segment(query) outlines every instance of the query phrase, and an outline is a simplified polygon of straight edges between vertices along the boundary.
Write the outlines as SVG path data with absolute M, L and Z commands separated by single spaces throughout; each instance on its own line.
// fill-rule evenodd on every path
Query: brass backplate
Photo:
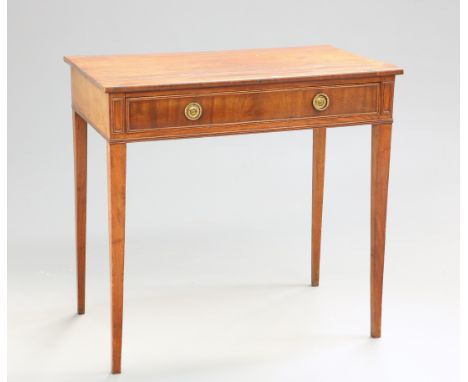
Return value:
M 202 115 L 203 111 L 202 107 L 199 103 L 193 102 L 188 104 L 185 108 L 185 115 L 187 119 L 192 120 L 198 120 Z
M 324 93 L 319 93 L 314 96 L 312 103 L 313 107 L 318 111 L 322 111 L 328 108 L 328 107 L 330 103 L 329 97 Z

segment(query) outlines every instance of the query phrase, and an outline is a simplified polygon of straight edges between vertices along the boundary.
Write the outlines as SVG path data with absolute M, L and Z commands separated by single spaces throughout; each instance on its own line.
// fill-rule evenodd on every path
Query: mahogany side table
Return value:
M 112 373 L 121 373 L 126 180 L 126 143 L 151 140 L 172 139 L 280 131 L 299 129 L 313 129 L 313 144 L 311 286 L 318 286 L 319 281 L 326 128 L 351 125 L 372 124 L 371 185 L 371 336 L 376 338 L 381 336 L 381 314 L 386 222 L 387 196 L 391 142 L 393 100 L 395 76 L 403 73 L 402 69 L 393 65 L 371 60 L 328 46 L 303 47 L 212 52 L 103 56 L 68 56 L 63 59 L 71 66 L 71 84 L 74 140 L 77 280 L 78 292 L 78 315 L 85 312 L 86 189 L 87 185 L 87 122 L 107 140 L 107 149 L 111 294 Z

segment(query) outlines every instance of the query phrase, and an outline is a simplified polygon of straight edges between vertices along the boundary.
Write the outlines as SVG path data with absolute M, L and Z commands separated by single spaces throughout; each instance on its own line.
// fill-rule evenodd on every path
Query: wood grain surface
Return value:
M 111 312 L 112 356 L 112 373 L 117 374 L 121 372 L 122 329 L 123 313 L 123 291 L 124 269 L 125 229 L 126 175 L 126 144 L 107 144 L 108 177 L 109 228 L 109 239 L 111 282 Z
M 318 46 L 203 52 L 163 53 L 155 54 L 92 56 L 65 56 L 64 60 L 78 70 L 106 92 L 124 92 L 173 88 L 214 86 L 237 84 L 259 84 L 257 83 L 303 81 L 309 79 L 328 79 L 370 77 L 400 74 L 404 72 L 399 67 L 359 56 L 328 45 Z
M 389 173 L 392 124 L 373 125 L 372 131 L 371 188 L 371 336 L 378 339 L 381 335 L 382 297 L 385 247 L 386 227 L 387 203 Z
M 86 182 L 87 123 L 94 127 L 107 141 L 110 270 L 111 276 L 112 373 L 121 373 L 125 228 L 126 170 L 126 143 L 147 140 L 169 139 L 304 129 L 314 129 L 312 210 L 311 281 L 313 286 L 319 286 L 325 161 L 326 128 L 351 125 L 372 124 L 371 227 L 371 337 L 381 337 L 382 298 L 387 200 L 395 76 L 404 71 L 393 65 L 371 60 L 328 46 L 311 46 L 307 47 L 243 50 L 237 51 L 106 56 L 69 56 L 64 58 L 71 66 L 75 175 L 76 213 L 76 245 L 78 296 L 78 314 L 85 311 Z M 195 102 L 201 105 L 203 112 L 198 120 L 188 119 L 184 112 L 186 105 Z M 324 110 L 314 109 L 313 100 L 318 93 L 325 93 L 330 103 Z
M 330 116 L 347 116 L 361 114 L 377 114 L 379 110 L 379 83 L 350 85 L 284 88 L 266 90 L 234 91 L 234 90 L 216 93 L 183 95 L 134 97 L 126 99 L 127 105 L 127 122 L 128 132 L 143 131 L 153 129 L 190 126 L 217 125 L 243 123 L 250 123 L 273 120 L 286 120 Z M 199 103 L 204 110 L 200 120 L 188 120 L 184 113 L 185 106 L 193 101 Z M 326 93 L 330 100 L 330 104 L 325 111 L 317 111 L 312 105 L 312 100 L 318 93 Z
M 323 204 L 324 182 L 325 157 L 326 139 L 326 129 L 313 129 L 313 164 L 312 187 L 312 241 L 311 245 L 312 251 L 312 277 L 311 282 L 312 286 L 319 286 L 320 270 L 321 236 L 322 226 L 322 212 Z
M 74 111 L 73 116 L 74 158 L 75 190 L 75 210 L 76 252 L 77 276 L 77 310 L 78 314 L 85 314 L 85 279 L 86 257 L 86 226 L 87 182 L 87 122 Z
M 87 78 L 82 75 L 78 70 L 71 68 L 71 75 L 72 109 L 77 112 L 103 136 L 107 138 L 109 135 L 109 95 L 103 92 L 103 91 Z

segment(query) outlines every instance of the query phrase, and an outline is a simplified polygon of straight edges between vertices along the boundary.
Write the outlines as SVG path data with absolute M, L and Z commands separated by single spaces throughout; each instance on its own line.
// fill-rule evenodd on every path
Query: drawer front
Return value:
M 224 125 L 311 118 L 350 116 L 358 114 L 379 114 L 379 83 L 336 86 L 309 87 L 282 89 L 210 93 L 195 95 L 176 95 L 132 97 L 126 96 L 126 118 L 127 132 L 139 132 L 157 129 L 165 129 L 217 125 Z M 201 108 L 201 114 L 198 119 L 193 120 L 186 116 L 186 106 L 192 103 L 197 103 Z M 319 108 L 324 106 L 324 101 L 326 105 L 324 111 Z M 314 97 L 318 102 L 313 105 Z

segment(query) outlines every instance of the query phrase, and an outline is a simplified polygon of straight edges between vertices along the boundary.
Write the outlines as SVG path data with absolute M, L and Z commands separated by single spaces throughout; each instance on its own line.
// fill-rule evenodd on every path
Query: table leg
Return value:
M 392 124 L 372 125 L 372 149 L 371 172 L 371 336 L 378 339 L 381 335 L 382 292 L 385 248 L 386 220 L 389 168 L 391 145 L 391 138 Z
M 77 310 L 78 314 L 84 314 L 85 310 L 85 282 L 86 248 L 86 216 L 87 170 L 87 122 L 83 119 L 75 112 L 73 112 L 73 127 L 74 149 L 75 194 L 75 218 L 76 240 L 77 287 Z
M 312 191 L 312 244 L 311 242 L 312 253 L 311 270 L 312 278 L 311 282 L 313 286 L 319 286 L 320 266 L 321 234 L 322 224 L 322 212 L 323 200 L 324 178 L 325 153 L 326 139 L 326 128 L 315 128 L 313 131 L 313 168 Z
M 125 225 L 126 174 L 126 144 L 115 144 L 107 143 L 108 186 L 109 218 L 109 238 L 110 260 L 111 284 L 111 319 L 112 351 L 112 373 L 117 374 L 121 372 L 122 329 L 123 307 L 123 287 L 124 265 Z

